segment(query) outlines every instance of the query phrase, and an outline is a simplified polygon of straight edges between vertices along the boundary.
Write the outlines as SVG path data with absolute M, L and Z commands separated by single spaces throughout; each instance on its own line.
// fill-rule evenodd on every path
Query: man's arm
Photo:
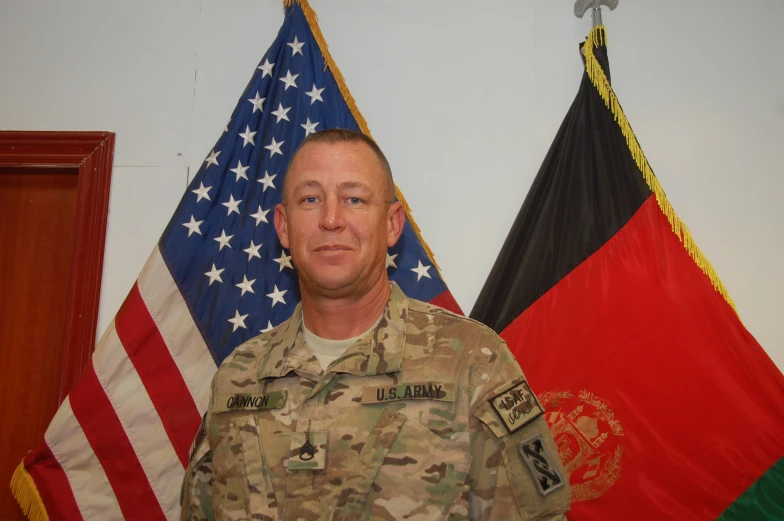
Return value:
M 471 450 L 474 458 L 470 474 L 471 486 L 470 503 L 472 520 L 488 521 L 521 519 L 543 521 L 563 521 L 571 503 L 571 489 L 542 409 L 516 361 L 504 343 L 500 342 L 494 349 L 482 350 L 491 353 L 473 369 L 472 380 L 482 382 L 476 389 L 470 422 Z

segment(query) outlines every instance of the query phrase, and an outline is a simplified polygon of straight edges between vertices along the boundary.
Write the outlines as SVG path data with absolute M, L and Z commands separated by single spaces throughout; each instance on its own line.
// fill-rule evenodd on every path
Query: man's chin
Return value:
M 312 282 L 318 291 L 331 294 L 349 294 L 355 291 L 360 282 L 357 277 L 349 274 L 341 273 L 320 273 Z

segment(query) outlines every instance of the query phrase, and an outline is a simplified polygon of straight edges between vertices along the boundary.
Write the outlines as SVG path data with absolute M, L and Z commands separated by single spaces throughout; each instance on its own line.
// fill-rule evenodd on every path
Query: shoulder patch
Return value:
M 546 496 L 564 485 L 565 481 L 558 468 L 555 464 L 552 457 L 542 440 L 541 434 L 520 443 L 519 442 L 518 448 L 520 455 L 531 473 L 538 490 L 542 496 Z
M 543 408 L 525 380 L 521 382 L 496 395 L 490 399 L 490 403 L 493 408 L 510 434 L 515 432 L 544 413 Z

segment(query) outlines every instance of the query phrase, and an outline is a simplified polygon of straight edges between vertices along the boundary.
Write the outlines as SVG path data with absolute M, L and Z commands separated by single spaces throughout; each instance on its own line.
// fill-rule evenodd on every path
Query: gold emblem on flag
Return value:
M 574 501 L 587 501 L 600 497 L 618 480 L 621 474 L 623 449 L 620 442 L 624 434 L 621 424 L 615 419 L 613 411 L 604 400 L 588 391 L 582 389 L 576 397 L 570 391 L 552 391 L 541 394 L 539 398 L 546 411 L 545 415 L 558 449 L 558 453 L 569 476 Z

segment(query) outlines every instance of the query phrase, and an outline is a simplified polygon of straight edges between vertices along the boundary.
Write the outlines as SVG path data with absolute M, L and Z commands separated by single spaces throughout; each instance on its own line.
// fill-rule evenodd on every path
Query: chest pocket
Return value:
M 249 405 L 232 403 L 231 400 L 221 400 L 229 405 L 213 407 L 213 423 L 215 431 L 207 436 L 218 436 L 213 451 L 213 465 L 216 477 L 213 488 L 213 503 L 216 519 L 231 519 L 242 513 L 241 518 L 249 518 L 253 515 L 261 515 L 263 519 L 275 520 L 279 519 L 278 505 L 273 487 L 272 474 L 275 470 L 276 463 L 265 458 L 260 433 L 259 407 L 253 407 L 253 401 Z M 280 436 L 266 436 L 265 445 L 274 444 L 279 439 L 281 446 L 288 441 L 288 437 Z
M 374 483 L 368 505 L 374 517 L 401 519 L 441 520 L 446 519 L 466 481 L 471 463 L 471 456 L 451 443 L 440 438 L 424 425 L 410 419 L 405 421 L 385 457 Z

